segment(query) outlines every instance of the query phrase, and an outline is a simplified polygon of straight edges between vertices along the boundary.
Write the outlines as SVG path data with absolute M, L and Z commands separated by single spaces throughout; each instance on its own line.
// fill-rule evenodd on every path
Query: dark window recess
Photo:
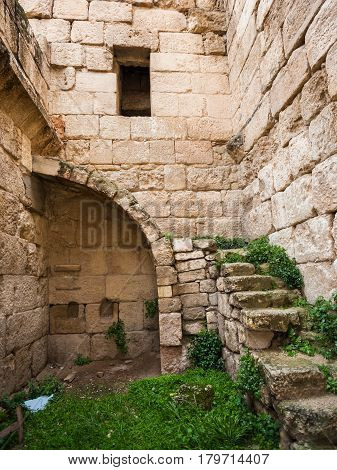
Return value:
M 149 67 L 131 66 L 120 65 L 121 93 L 121 115 L 126 116 L 151 116 L 150 84 L 150 74 Z
M 117 316 L 118 318 L 119 307 L 119 303 L 110 299 L 105 298 L 101 301 L 100 308 L 100 316 L 103 317 L 112 317 Z

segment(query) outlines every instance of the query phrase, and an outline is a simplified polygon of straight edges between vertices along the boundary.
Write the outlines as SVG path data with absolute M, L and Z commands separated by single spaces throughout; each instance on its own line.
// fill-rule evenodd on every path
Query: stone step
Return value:
M 225 277 L 232 276 L 247 276 L 255 274 L 255 267 L 253 264 L 247 263 L 226 263 L 221 266 L 220 272 L 221 276 Z
M 316 395 L 324 394 L 326 390 L 326 381 L 324 376 L 319 369 L 319 365 L 328 365 L 327 361 L 321 356 L 310 357 L 302 354 L 298 354 L 293 357 L 288 356 L 284 351 L 272 351 L 262 351 L 254 354 L 261 365 L 266 379 L 266 383 L 274 400 L 279 401 L 289 399 L 289 400 L 303 398 L 307 398 Z
M 222 277 L 218 278 L 217 282 L 217 286 L 219 291 L 228 293 L 241 291 L 254 290 L 252 291 L 261 290 L 270 290 L 284 287 L 284 283 L 278 279 L 271 276 L 255 275 L 248 276 L 240 276 Z
M 240 318 L 242 322 L 248 329 L 256 331 L 266 331 L 287 332 L 290 325 L 295 326 L 300 326 L 300 318 L 304 313 L 303 309 L 297 308 L 280 309 L 272 308 L 265 308 L 263 309 L 244 309 L 241 311 Z
M 321 396 L 294 400 L 288 400 L 280 402 L 277 406 L 277 412 L 285 430 L 289 436 L 300 444 L 306 446 L 312 449 L 329 449 L 336 448 L 337 442 L 337 395 L 325 394 Z
M 229 303 L 237 308 L 269 308 L 286 307 L 291 305 L 295 299 L 301 297 L 300 292 L 295 290 L 294 291 L 278 289 L 279 290 L 267 291 L 259 291 L 237 292 L 230 295 Z

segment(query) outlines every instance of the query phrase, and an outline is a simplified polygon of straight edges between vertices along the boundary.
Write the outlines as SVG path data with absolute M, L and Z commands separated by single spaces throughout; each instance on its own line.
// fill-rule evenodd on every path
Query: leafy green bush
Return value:
M 118 320 L 118 321 L 113 323 L 108 329 L 106 336 L 109 340 L 110 339 L 114 338 L 116 344 L 119 351 L 125 354 L 128 350 L 126 342 L 126 337 L 124 323 L 122 320 Z
M 233 249 L 245 248 L 247 245 L 247 241 L 241 238 L 234 238 L 230 239 L 220 236 L 215 236 L 214 239 L 218 248 L 218 249 L 222 250 Z
M 246 257 L 247 262 L 254 264 L 256 266 L 269 262 L 271 246 L 267 237 L 261 237 L 261 238 L 254 240 L 250 242 L 247 248 L 247 252 Z
M 333 375 L 331 368 L 327 366 L 320 366 L 320 370 L 323 374 L 325 376 L 326 382 L 326 390 L 331 393 L 336 394 L 337 394 L 337 380 Z
M 103 449 L 122 450 L 167 449 L 220 449 L 274 449 L 278 447 L 278 424 L 265 414 L 256 415 L 249 410 L 243 396 L 239 393 L 234 383 L 226 373 L 212 370 L 193 369 L 178 375 L 167 375 L 141 380 L 131 384 L 127 393 L 111 393 L 94 397 L 78 396 L 72 393 L 67 393 L 56 403 L 52 403 L 44 410 L 31 416 L 25 427 L 25 448 L 30 449 Z M 211 410 L 207 410 L 193 403 L 179 404 L 173 399 L 183 384 L 202 387 L 211 386 L 215 392 Z
M 321 345 L 320 353 L 328 359 L 337 357 L 337 293 L 335 293 L 329 301 L 321 297 L 318 298 L 313 306 L 309 307 L 309 317 L 312 323 L 312 330 L 319 334 L 319 341 Z
M 92 362 L 91 361 L 90 358 L 83 356 L 80 354 L 78 354 L 76 360 L 75 358 L 74 364 L 78 366 L 83 366 L 88 364 Z
M 155 317 L 158 313 L 159 309 L 158 308 L 158 299 L 155 299 L 151 300 L 147 300 L 144 302 L 145 306 L 145 315 L 146 317 L 151 319 Z
M 223 264 L 232 263 L 241 263 L 245 262 L 245 258 L 242 254 L 241 256 L 239 253 L 232 252 L 234 253 L 229 253 L 227 254 L 222 258 L 215 263 L 218 268 L 220 268 Z
M 224 366 L 222 355 L 222 345 L 221 341 L 219 337 L 215 332 L 206 330 L 201 332 L 194 337 L 188 349 L 188 357 L 191 361 L 194 367 L 200 367 L 204 369 L 208 369 L 223 370 Z
M 314 356 L 316 351 L 315 352 L 315 347 L 311 344 L 309 340 L 305 340 L 298 336 L 295 331 L 293 327 L 290 327 L 288 331 L 288 343 L 283 348 L 286 353 L 290 356 L 293 357 L 300 352 L 305 354 L 309 356 Z
M 248 350 L 245 354 L 240 357 L 240 363 L 237 375 L 236 383 L 238 388 L 242 393 L 246 393 L 252 395 L 255 399 L 259 399 L 261 396 L 261 389 L 264 384 L 264 379 L 262 373 L 261 366 L 257 362 Z

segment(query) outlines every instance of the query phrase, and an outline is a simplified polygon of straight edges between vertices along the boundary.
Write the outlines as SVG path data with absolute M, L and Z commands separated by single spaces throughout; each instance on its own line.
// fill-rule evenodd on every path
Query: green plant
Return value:
M 303 277 L 294 260 L 290 259 L 285 249 L 279 246 L 270 244 L 267 237 L 263 237 L 249 243 L 247 250 L 246 261 L 253 264 L 258 267 L 263 264 L 268 264 L 268 274 L 282 279 L 288 287 L 300 289 L 303 285 Z
M 113 323 L 108 329 L 106 336 L 109 340 L 110 339 L 114 338 L 116 344 L 119 351 L 123 353 L 127 353 L 128 350 L 126 342 L 126 337 L 124 323 L 122 320 L 118 320 L 118 321 Z
M 290 327 L 287 334 L 288 338 L 288 344 L 283 347 L 284 351 L 290 356 L 293 357 L 300 352 L 305 354 L 309 356 L 314 356 L 316 351 L 314 346 L 310 342 L 309 340 L 305 340 L 298 336 L 293 327 Z
M 332 370 L 332 368 L 328 366 L 320 366 L 319 368 L 320 370 L 323 374 L 326 380 L 326 390 L 331 393 L 336 394 L 337 394 L 337 380 L 334 376 Z
M 221 341 L 219 337 L 216 333 L 211 331 L 205 330 L 197 334 L 192 340 L 190 345 L 188 349 L 188 357 L 191 361 L 194 367 L 200 367 L 204 369 L 210 369 L 221 370 L 224 366 L 222 356 L 222 345 Z
M 218 248 L 218 249 L 222 250 L 233 249 L 245 248 L 248 244 L 247 241 L 241 238 L 235 238 L 229 239 L 222 236 L 215 236 L 214 239 Z
M 172 241 L 174 237 L 174 234 L 170 232 L 167 232 L 163 233 L 164 238 L 167 240 Z
M 236 383 L 238 388 L 242 393 L 246 393 L 252 396 L 256 399 L 259 399 L 261 396 L 261 389 L 264 384 L 264 380 L 261 367 L 249 351 L 248 351 L 240 357 L 240 362 L 237 377 Z
M 83 356 L 80 354 L 78 354 L 76 360 L 75 358 L 74 364 L 78 366 L 83 366 L 88 364 L 92 362 L 91 361 L 90 358 Z
M 329 359 L 337 357 L 337 293 L 335 293 L 329 301 L 320 296 L 316 301 L 315 304 L 309 307 L 309 317 L 312 324 L 312 330 L 319 334 L 320 352 L 323 356 Z
M 145 316 L 148 318 L 153 318 L 157 315 L 159 311 L 158 304 L 158 299 L 154 299 L 152 300 L 147 300 L 144 302 L 145 306 Z
M 241 256 L 239 253 L 232 252 L 234 253 L 229 253 L 224 256 L 224 257 L 220 259 L 215 262 L 216 266 L 220 268 L 223 264 L 232 263 L 241 263 L 245 262 L 245 258 L 242 254 Z

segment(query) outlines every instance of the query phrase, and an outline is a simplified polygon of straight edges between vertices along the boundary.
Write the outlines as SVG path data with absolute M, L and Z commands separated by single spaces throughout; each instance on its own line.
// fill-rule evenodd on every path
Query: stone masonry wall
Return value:
M 227 0 L 228 26 L 227 38 L 229 66 L 229 80 L 234 106 L 233 125 L 236 138 L 232 143 L 233 152 L 239 162 L 238 177 L 242 191 L 229 192 L 226 197 L 242 201 L 237 205 L 242 224 L 242 234 L 250 238 L 268 234 L 272 242 L 284 246 L 290 255 L 295 258 L 304 276 L 306 297 L 312 301 L 319 295 L 329 296 L 337 287 L 337 220 L 336 216 L 337 204 L 337 80 L 337 4 L 335 0 L 253 0 L 249 1 Z
M 232 133 L 231 115 L 233 107 L 229 93 L 228 62 L 225 53 L 225 37 L 226 23 L 222 2 L 211 0 L 160 1 L 114 1 L 21 0 L 38 40 L 50 46 L 51 77 L 50 110 L 65 142 L 65 158 L 69 161 L 110 171 L 119 186 L 131 191 L 164 232 L 171 232 L 179 236 L 190 236 L 221 232 L 230 236 L 238 233 L 238 221 L 222 208 L 222 201 L 228 189 L 236 189 L 237 182 L 235 166 L 224 145 Z M 146 53 L 150 55 L 151 93 L 152 117 L 125 117 L 119 115 L 120 93 L 118 71 L 118 58 L 122 55 L 139 58 Z
M 48 247 L 50 320 L 48 358 L 53 363 L 73 363 L 79 353 L 94 360 L 112 359 L 118 356 L 118 351 L 114 340 L 105 339 L 109 327 L 120 318 L 124 323 L 127 337 L 128 351 L 127 357 L 133 358 L 145 353 L 159 350 L 158 314 L 152 319 L 146 318 L 144 301 L 157 299 L 155 270 L 151 252 L 137 224 L 115 205 L 110 204 L 86 190 L 47 182 L 46 187 L 48 211 Z

